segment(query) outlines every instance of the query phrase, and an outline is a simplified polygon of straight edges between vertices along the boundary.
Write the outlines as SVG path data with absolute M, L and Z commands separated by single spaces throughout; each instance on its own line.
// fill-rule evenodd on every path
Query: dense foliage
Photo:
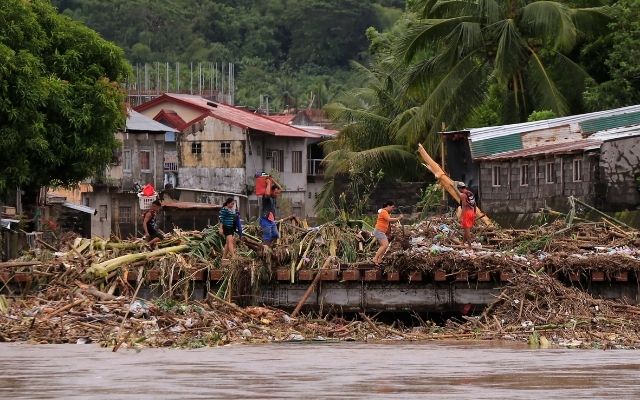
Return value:
M 0 4 L 0 151 L 3 155 L 0 161 L 0 193 L 18 187 L 38 190 L 40 186 L 52 184 L 71 184 L 94 174 L 105 166 L 111 159 L 115 145 L 114 132 L 124 125 L 125 111 L 123 106 L 124 96 L 117 82 L 127 74 L 128 68 L 120 48 L 102 39 L 93 31 L 81 24 L 59 15 L 47 0 L 3 0 Z
M 402 12 L 403 0 L 203 0 L 198 2 L 186 0 L 52 0 L 61 12 L 83 22 L 123 48 L 131 63 L 160 62 L 232 62 L 237 64 L 236 99 L 238 104 L 257 106 L 261 95 L 270 95 L 273 110 L 279 110 L 286 106 L 306 107 L 311 101 L 311 92 L 316 107 L 326 104 L 332 94 L 344 90 L 355 78 L 348 65 L 351 60 L 366 60 L 368 44 L 364 31 L 371 26 L 382 28 L 391 24 Z
M 319 208 L 331 206 L 331 188 L 336 178 L 366 174 L 369 168 L 382 169 L 387 175 L 405 179 L 415 178 L 419 161 L 415 155 L 415 144 L 423 143 L 433 156 L 439 153 L 437 131 L 537 120 L 640 103 L 640 70 L 634 60 L 640 50 L 640 2 L 633 0 L 562 0 L 556 1 L 510 0 L 408 0 L 407 10 L 391 29 L 383 32 L 369 29 L 371 63 L 360 69 L 365 80 L 361 87 L 346 91 L 325 108 L 342 130 L 337 139 L 326 144 L 328 185 L 316 204 Z

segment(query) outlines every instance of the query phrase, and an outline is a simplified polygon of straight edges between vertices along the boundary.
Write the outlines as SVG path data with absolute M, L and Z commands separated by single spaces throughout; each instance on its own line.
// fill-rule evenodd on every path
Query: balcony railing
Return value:
M 173 151 L 165 151 L 164 158 L 164 171 L 178 172 L 178 161 L 177 152 Z
M 320 176 L 324 175 L 324 165 L 322 165 L 322 159 L 308 159 L 308 164 L 307 175 L 310 176 Z

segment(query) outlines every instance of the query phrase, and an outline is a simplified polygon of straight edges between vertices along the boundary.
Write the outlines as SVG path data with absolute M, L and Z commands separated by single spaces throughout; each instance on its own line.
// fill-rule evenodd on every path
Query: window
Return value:
M 139 152 L 140 166 L 141 171 L 146 172 L 150 172 L 150 151 L 146 150 L 144 150 Z
M 267 152 L 267 156 L 271 158 L 271 166 L 273 170 L 280 172 L 284 172 L 284 151 L 282 150 L 268 150 Z
M 308 198 L 311 199 L 312 197 L 312 193 L 310 192 L 308 192 Z
M 581 159 L 577 159 L 573 161 L 573 181 L 576 182 L 581 182 L 582 180 L 582 161 Z
M 194 154 L 201 154 L 202 152 L 202 143 L 200 142 L 192 142 L 191 145 L 191 153 Z
M 500 167 L 498 166 L 493 166 L 492 169 L 492 186 L 497 187 L 501 185 L 500 178 Z
M 528 186 L 529 182 L 529 166 L 530 165 L 526 164 L 525 165 L 521 165 L 520 170 L 520 185 L 523 186 Z
M 546 174 L 545 172 L 546 179 L 546 183 L 550 184 L 551 183 L 555 183 L 556 176 L 555 171 L 555 162 L 551 162 L 546 164 Z
M 229 158 L 231 153 L 231 143 L 229 142 L 221 142 L 220 145 L 220 153 L 223 158 Z
M 302 151 L 292 151 L 292 173 L 302 173 Z
M 131 150 L 124 150 L 123 155 L 123 171 L 131 171 L 132 157 L 132 155 Z
M 131 219 L 132 209 L 130 206 L 122 206 L 120 207 L 119 208 L 119 223 L 131 223 Z

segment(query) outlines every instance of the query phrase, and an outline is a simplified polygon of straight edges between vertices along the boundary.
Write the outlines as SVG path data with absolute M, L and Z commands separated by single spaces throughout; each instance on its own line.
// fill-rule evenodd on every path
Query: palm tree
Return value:
M 415 151 L 417 142 L 413 143 L 407 142 L 397 136 L 397 127 L 403 125 L 399 122 L 407 119 L 407 112 L 417 105 L 402 94 L 399 82 L 401 75 L 394 60 L 381 58 L 369 68 L 359 64 L 353 64 L 367 79 L 367 86 L 348 91 L 340 96 L 336 101 L 324 107 L 328 115 L 337 125 L 340 131 L 336 138 L 325 142 L 323 146 L 327 155 L 324 160 L 327 182 L 316 202 L 316 209 L 329 208 L 333 199 L 335 178 L 340 175 L 352 178 L 374 171 L 384 170 L 386 178 L 415 176 L 420 167 Z
M 423 0 L 419 3 L 423 17 L 409 29 L 400 41 L 399 54 L 410 65 L 404 84 L 406 92 L 422 101 L 410 121 L 398 130 L 400 135 L 409 135 L 426 130 L 433 132 L 444 122 L 454 126 L 464 121 L 472 110 L 486 100 L 489 85 L 497 85 L 503 95 L 503 109 L 512 111 L 508 122 L 524 121 L 529 113 L 535 110 L 551 110 L 559 116 L 569 113 L 567 103 L 558 85 L 559 80 L 579 76 L 586 77 L 586 73 L 566 55 L 576 44 L 583 33 L 604 25 L 608 18 L 602 8 L 574 9 L 555 1 L 514 0 Z

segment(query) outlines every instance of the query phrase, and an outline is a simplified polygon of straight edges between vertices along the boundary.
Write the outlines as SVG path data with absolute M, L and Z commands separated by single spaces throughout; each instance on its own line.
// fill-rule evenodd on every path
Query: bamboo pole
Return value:
M 609 215 L 578 199 L 573 196 L 570 196 L 569 199 L 575 201 L 575 202 L 584 206 L 600 215 L 602 218 L 607 219 L 633 231 L 637 230 L 636 229 L 615 218 L 616 217 L 609 216 Z
M 322 270 L 327 268 L 330 263 L 334 260 L 334 257 L 329 257 L 324 263 L 322 267 L 316 272 L 316 276 L 307 289 L 295 308 L 290 317 L 295 317 L 299 312 L 302 307 L 310 295 L 320 279 Z
M 170 247 L 155 250 L 150 252 L 130 254 L 125 255 L 97 264 L 92 265 L 91 267 L 87 269 L 86 274 L 90 277 L 103 277 L 107 275 L 111 272 L 125 265 L 152 258 L 152 257 L 161 256 L 173 253 L 178 253 L 185 252 L 190 247 L 187 245 L 180 245 L 176 246 Z
M 458 203 L 460 203 L 460 195 L 453 180 L 443 171 L 439 164 L 432 159 L 421 144 L 418 144 L 418 150 L 420 155 L 425 162 L 425 167 L 431 172 L 432 172 L 441 187 L 448 192 L 451 197 Z M 487 226 L 493 226 L 492 222 L 477 206 L 476 210 L 479 216 L 478 219 Z

